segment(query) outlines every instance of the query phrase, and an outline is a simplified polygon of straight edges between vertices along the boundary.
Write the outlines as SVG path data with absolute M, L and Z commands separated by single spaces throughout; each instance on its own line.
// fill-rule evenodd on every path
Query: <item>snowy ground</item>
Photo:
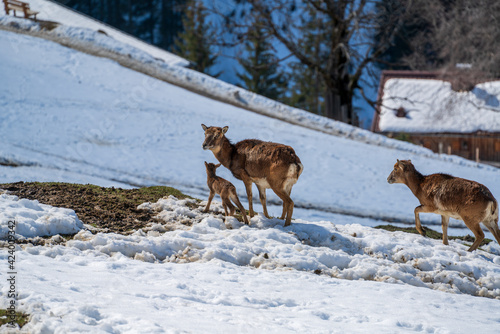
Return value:
M 17 284 L 19 309 L 32 315 L 31 321 L 23 330 L 36 333 L 105 332 L 192 333 L 279 333 L 295 332 L 326 333 L 400 333 L 404 332 L 459 333 L 473 332 L 496 333 L 500 325 L 499 304 L 500 294 L 500 247 L 496 244 L 485 247 L 486 251 L 466 252 L 466 246 L 452 241 L 448 247 L 437 241 L 403 233 L 392 233 L 358 225 L 337 225 L 333 222 L 310 222 L 299 220 L 285 229 L 281 220 L 269 220 L 261 216 L 252 218 L 250 226 L 243 225 L 233 217 L 224 222 L 220 202 L 215 202 L 209 215 L 200 213 L 205 203 L 192 210 L 187 207 L 188 201 L 169 198 L 141 205 L 141 209 L 157 211 L 163 222 L 127 236 L 110 233 L 93 234 L 83 228 L 72 240 L 66 242 L 57 236 L 51 238 L 46 246 L 23 245 L 16 250 Z M 2 195 L 3 202 L 11 202 L 7 215 L 24 206 L 29 211 L 37 208 L 48 217 L 56 215 L 48 206 L 41 206 L 35 202 Z M 68 210 L 58 220 L 48 219 L 50 227 L 75 228 L 74 214 Z M 6 308 L 8 286 L 1 288 L 0 307 Z M 1 250 L 0 260 L 7 264 L 7 252 Z M 39 235 L 46 231 L 39 226 Z
M 23 252 L 19 265 L 31 269 L 21 279 L 30 283 L 21 296 L 22 302 L 29 305 L 28 309 L 34 316 L 28 328 L 34 332 L 74 333 L 79 332 L 106 333 L 112 332 L 135 333 L 386 333 L 426 332 L 431 333 L 465 333 L 470 332 L 497 333 L 500 324 L 498 300 L 457 295 L 408 286 L 364 281 L 343 281 L 298 271 L 269 271 L 239 266 L 219 260 L 202 263 L 198 262 L 181 265 L 169 263 L 159 265 L 130 259 L 119 254 L 109 257 L 94 251 L 80 251 L 75 249 L 56 248 L 51 255 L 45 248 L 40 256 Z M 61 255 L 53 253 L 65 250 Z
M 86 232 L 71 210 L 57 209 L 6 195 L 0 196 L 0 231 L 4 234 L 9 220 L 18 222 L 18 238 L 55 235 L 46 246 L 24 246 L 16 250 L 18 309 L 34 315 L 26 331 L 35 333 L 104 332 L 273 332 L 350 333 L 360 332 L 393 333 L 420 331 L 432 333 L 498 332 L 500 325 L 500 289 L 500 246 L 495 242 L 472 254 L 466 252 L 467 246 L 452 241 L 449 247 L 420 236 L 374 230 L 367 226 L 379 225 L 381 219 L 411 222 L 418 202 L 404 185 L 389 185 L 386 180 L 396 159 L 410 159 L 422 173 L 445 172 L 484 183 L 500 199 L 500 170 L 455 157 L 439 156 L 422 149 L 325 120 L 324 124 L 352 137 L 334 136 L 273 119 L 215 101 L 124 68 L 110 60 L 87 55 L 44 40 L 0 30 L 0 144 L 0 183 L 25 180 L 91 183 L 105 186 L 170 185 L 206 200 L 207 190 L 203 161 L 216 161 L 211 152 L 201 150 L 204 135 L 200 125 L 229 125 L 228 137 L 234 141 L 252 137 L 292 145 L 306 168 L 291 193 L 297 206 L 291 227 L 282 228 L 283 221 L 254 217 L 249 228 L 229 219 L 226 225 L 219 215 L 203 215 L 172 199 L 143 206 L 159 209 L 166 222 L 128 236 Z M 219 174 L 233 182 L 244 200 L 244 186 L 224 169 Z M 0 286 L 0 308 L 8 306 L 8 286 Z M 75 239 L 67 243 L 56 234 L 80 230 Z M 453 234 L 468 234 L 462 223 L 453 220 Z M 7 248 L 0 248 L 0 266 L 8 266 Z M 440 222 L 434 215 L 424 215 L 427 225 Z M 178 219 L 194 221 L 192 229 L 178 223 Z M 270 208 L 270 215 L 280 216 L 279 204 Z M 7 269 L 0 269 L 0 280 L 5 281 Z M 268 200 L 280 204 L 269 190 Z
M 6 194 L 0 194 L 0 240 L 7 240 L 9 230 L 8 225 L 4 222 L 13 221 L 17 222 L 16 231 L 18 238 L 22 236 L 25 237 L 50 236 L 60 234 L 76 234 L 83 226 L 73 210 L 62 208 L 57 208 L 26 199 L 20 199 L 15 196 L 10 196 Z

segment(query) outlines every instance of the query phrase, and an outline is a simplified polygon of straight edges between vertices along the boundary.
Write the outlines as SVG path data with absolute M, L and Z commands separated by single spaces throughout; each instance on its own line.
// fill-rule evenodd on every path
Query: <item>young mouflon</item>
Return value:
M 468 251 L 475 251 L 484 239 L 484 234 L 480 226 L 481 221 L 500 243 L 500 230 L 498 226 L 499 214 L 498 203 L 487 187 L 477 182 L 439 173 L 425 176 L 418 172 L 410 160 L 397 160 L 393 170 L 387 180 L 389 184 L 402 183 L 409 187 L 412 192 L 418 199 L 421 205 L 414 209 L 416 228 L 421 235 L 425 236 L 419 217 L 419 213 L 435 213 L 442 216 L 443 244 L 448 245 L 447 227 L 450 217 L 463 220 L 465 224 L 475 235 L 475 241 Z
M 208 212 L 210 207 L 211 202 L 215 194 L 219 194 L 221 198 L 226 217 L 234 215 L 235 208 L 231 202 L 231 200 L 233 201 L 241 212 L 244 220 L 245 224 L 250 225 L 247 217 L 246 212 L 239 199 L 237 195 L 235 186 L 230 182 L 216 175 L 216 169 L 221 165 L 220 163 L 216 165 L 212 163 L 205 162 L 206 169 L 207 175 L 207 184 L 210 190 L 209 198 L 206 207 L 203 212 Z

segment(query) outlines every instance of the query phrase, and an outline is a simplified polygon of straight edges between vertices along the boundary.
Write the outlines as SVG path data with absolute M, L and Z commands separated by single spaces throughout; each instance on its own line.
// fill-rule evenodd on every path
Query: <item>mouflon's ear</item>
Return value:
M 224 135 L 228 130 L 228 126 L 224 126 L 226 127 L 223 127 L 222 132 Z
M 215 168 L 217 168 L 221 166 L 221 163 L 220 163 L 216 165 L 215 164 Z
M 206 125 L 202 124 L 201 125 L 204 131 L 206 131 L 208 128 Z

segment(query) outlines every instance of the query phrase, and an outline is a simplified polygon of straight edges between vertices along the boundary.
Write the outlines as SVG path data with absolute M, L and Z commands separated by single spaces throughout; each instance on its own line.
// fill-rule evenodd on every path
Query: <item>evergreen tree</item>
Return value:
M 292 71 L 291 78 L 293 85 L 291 91 L 291 95 L 288 100 L 288 104 L 300 108 L 325 116 L 325 94 L 327 89 L 323 78 L 317 68 L 306 66 L 297 60 L 290 65 Z M 321 49 L 323 40 L 329 37 L 323 21 L 318 20 L 314 12 L 311 8 L 304 8 L 304 14 L 300 18 L 304 31 L 308 31 L 298 43 L 299 46 L 308 57 L 318 63 L 326 61 L 324 54 Z
M 181 12 L 181 5 L 186 0 L 108 0 L 104 1 L 94 0 L 55 0 L 63 3 L 67 6 L 108 24 L 118 29 L 126 32 L 143 40 L 166 50 L 172 49 L 174 42 L 174 37 L 179 34 L 182 29 Z
M 244 46 L 244 57 L 239 57 L 238 61 L 244 69 L 243 73 L 236 74 L 243 82 L 245 88 L 256 93 L 278 101 L 282 96 L 286 88 L 286 82 L 285 75 L 279 72 L 278 63 L 278 59 L 275 57 L 270 44 L 259 24 L 250 27 Z
M 180 55 L 192 63 L 192 68 L 197 71 L 209 74 L 209 70 L 214 64 L 217 57 L 212 53 L 212 48 L 215 43 L 212 31 L 206 21 L 206 9 L 201 1 L 193 0 L 189 0 L 186 5 L 182 21 L 184 31 L 179 34 L 175 41 L 176 48 Z M 220 73 L 214 75 L 216 78 Z
M 186 0 L 159 0 L 160 4 L 159 10 L 158 12 L 160 16 L 159 22 L 157 26 L 158 31 L 154 44 L 159 46 L 162 48 L 170 50 L 174 49 L 175 45 L 175 37 L 183 31 L 182 14 L 181 10 Z
M 317 71 L 313 70 L 299 62 L 295 62 L 289 66 L 292 70 L 291 77 L 291 86 L 289 90 L 290 96 L 286 97 L 283 102 L 294 107 L 306 110 L 310 112 L 319 114 L 320 115 L 324 115 L 325 110 L 324 99 L 324 93 L 326 88 L 322 80 L 322 78 Z
M 157 6 L 156 0 L 143 0 L 132 3 L 133 17 L 133 24 L 132 33 L 136 36 L 145 41 L 149 43 L 153 43 L 154 39 L 154 30 L 156 18 L 154 14 L 156 12 Z

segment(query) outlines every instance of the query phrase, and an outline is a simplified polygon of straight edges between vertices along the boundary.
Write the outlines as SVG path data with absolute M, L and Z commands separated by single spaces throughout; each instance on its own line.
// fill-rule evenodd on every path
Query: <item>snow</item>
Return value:
M 41 204 L 37 201 L 33 201 L 26 199 L 19 199 L 18 197 L 5 194 L 0 194 L 0 240 L 7 240 L 9 229 L 9 222 L 16 222 L 16 232 L 15 237 L 19 240 L 25 237 L 47 236 L 51 236 L 59 234 L 75 234 L 83 227 L 82 223 L 77 217 L 73 210 L 62 208 L 57 208 L 47 205 Z
M 440 241 L 402 233 L 392 233 L 371 228 L 392 221 L 414 225 L 413 211 L 419 202 L 404 185 L 389 185 L 386 180 L 396 159 L 411 159 L 421 173 L 445 172 L 485 184 L 500 199 L 500 170 L 452 156 L 438 155 L 425 149 L 377 135 L 281 105 L 238 89 L 248 106 L 267 109 L 272 118 L 211 99 L 123 67 L 109 59 L 91 56 L 46 40 L 0 30 L 0 109 L 0 183 L 23 181 L 65 181 L 109 186 L 170 185 L 204 200 L 209 196 L 203 161 L 216 161 L 211 152 L 201 150 L 204 135 L 200 124 L 229 126 L 228 136 L 233 142 L 252 137 L 293 146 L 305 168 L 291 195 L 296 206 L 291 227 L 283 228 L 283 221 L 256 216 L 247 227 L 233 218 L 223 219 L 219 202 L 213 202 L 211 214 L 201 214 L 205 201 L 191 211 L 192 202 L 170 198 L 140 205 L 140 209 L 157 211 L 159 222 L 129 235 L 98 232 L 78 220 L 72 210 L 56 208 L 4 194 L 0 196 L 0 224 L 3 234 L 10 218 L 16 220 L 18 237 L 26 242 L 16 247 L 18 310 L 33 315 L 25 330 L 32 333 L 107 332 L 312 332 L 355 332 L 394 333 L 421 331 L 432 333 L 482 332 L 497 333 L 500 323 L 500 247 L 496 242 L 470 254 L 467 246 L 454 240 L 446 247 Z M 233 95 L 235 87 L 172 64 L 167 70 L 215 94 Z M 76 38 L 80 35 L 113 50 L 126 47 L 89 31 L 63 26 L 58 30 Z M 234 184 L 242 201 L 246 199 L 243 184 L 222 167 L 217 173 Z M 269 211 L 274 217 L 281 214 L 280 200 L 268 190 Z M 8 257 L 7 247 L 0 248 L 0 280 L 5 280 Z M 439 230 L 440 221 L 437 215 L 423 215 L 423 224 Z M 470 234 L 461 221 L 451 221 L 454 235 Z M 0 285 L 0 309 L 8 306 L 8 286 Z M 134 45 L 138 61 L 146 61 L 149 56 Z M 74 239 L 66 241 L 58 234 L 77 233 Z
M 97 184 L 103 187 L 117 187 L 125 189 L 133 188 L 131 185 L 113 180 L 91 176 L 66 170 L 55 170 L 52 168 L 25 166 L 19 166 L 14 168 L 2 166 L 0 162 L 0 180 L 21 180 L 27 182 L 66 182 L 82 184 Z
M 295 333 L 299 332 L 320 333 L 404 333 L 408 332 L 451 333 L 471 332 L 496 333 L 499 323 L 497 300 L 456 295 L 400 285 L 361 281 L 339 281 L 326 276 L 294 271 L 269 271 L 243 267 L 217 260 L 206 263 L 199 262 L 181 265 L 173 263 L 155 264 L 133 260 L 118 254 L 108 258 L 96 252 L 71 249 L 60 255 L 50 254 L 33 255 L 23 251 L 20 266 L 31 269 L 22 278 L 31 285 L 21 296 L 23 302 L 30 305 L 28 311 L 35 315 L 28 329 L 35 333 L 45 332 L 66 333 L 86 332 L 99 333 L 119 332 L 130 333 Z M 46 281 L 52 281 L 53 285 L 47 286 Z M 46 268 L 59 268 L 55 272 Z
M 374 333 L 421 331 L 432 333 L 453 333 L 475 331 L 494 334 L 500 324 L 498 315 L 500 294 L 500 246 L 495 244 L 485 247 L 485 251 L 467 252 L 465 245 L 452 241 L 448 247 L 436 241 L 400 232 L 392 233 L 359 225 L 337 225 L 333 222 L 310 222 L 298 220 L 285 229 L 282 220 L 253 217 L 249 227 L 230 217 L 224 222 L 221 203 L 214 201 L 209 214 L 200 213 L 206 202 L 200 202 L 197 209 L 188 209 L 187 204 L 193 205 L 193 200 L 179 200 L 171 196 L 154 203 L 143 203 L 140 209 L 157 211 L 162 220 L 156 224 L 127 236 L 113 233 L 92 233 L 83 229 L 63 245 L 42 246 L 24 245 L 16 250 L 19 279 L 17 286 L 20 292 L 18 302 L 22 310 L 32 315 L 31 321 L 22 329 L 30 333 L 109 332 L 145 332 L 152 333 L 205 332 L 210 333 L 253 332 Z M 7 251 L 1 250 L 0 261 L 7 263 Z M 5 298 L 0 298 L 0 307 L 6 307 Z M 8 288 L 3 286 L 0 294 L 5 296 Z
M 449 82 L 439 80 L 423 79 L 401 79 L 390 79 L 385 83 L 379 125 L 381 131 L 432 133 L 454 132 L 459 133 L 469 133 L 478 131 L 495 132 L 500 132 L 500 81 L 494 81 L 477 84 L 471 92 L 456 92 L 452 90 Z M 407 111 L 406 117 L 397 117 L 395 111 L 401 107 Z
M 466 246 L 456 243 L 448 248 L 437 241 L 401 232 L 391 233 L 354 224 L 344 226 L 325 221 L 312 223 L 297 219 L 290 228 L 283 228 L 283 222 L 278 219 L 267 219 L 262 216 L 252 218 L 250 227 L 243 225 L 233 218 L 228 218 L 227 228 L 221 217 L 201 213 L 206 201 L 193 211 L 188 209 L 186 200 L 178 201 L 172 196 L 151 205 L 151 209 L 159 212 L 158 216 L 165 225 L 158 224 L 129 236 L 101 233 L 94 235 L 88 231 L 81 231 L 66 245 L 85 250 L 97 250 L 109 255 L 118 252 L 130 258 L 183 263 L 197 261 L 207 262 L 216 259 L 242 266 L 248 266 L 270 270 L 282 268 L 313 272 L 320 269 L 321 273 L 335 278 L 387 281 L 437 289 L 444 291 L 494 297 L 500 297 L 500 267 L 491 264 L 500 264 L 500 246 L 495 244 L 488 245 L 485 249 L 496 254 L 484 253 L 480 256 L 466 252 Z M 138 208 L 150 209 L 146 203 Z M 222 212 L 221 205 L 217 203 L 217 211 Z

